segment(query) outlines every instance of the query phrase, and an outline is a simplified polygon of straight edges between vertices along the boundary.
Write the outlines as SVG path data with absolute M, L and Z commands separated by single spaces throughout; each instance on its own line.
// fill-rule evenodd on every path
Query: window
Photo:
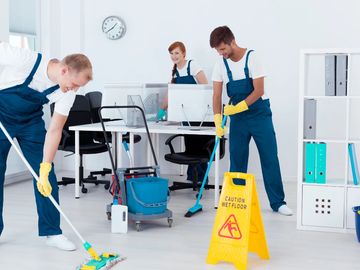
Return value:
M 22 48 L 26 48 L 31 50 L 35 50 L 36 48 L 36 36 L 23 34 L 21 33 L 10 33 L 9 36 L 9 43 L 13 46 L 19 47 Z
M 14 46 L 23 48 L 27 48 L 33 50 L 37 50 L 39 46 L 38 45 L 38 39 L 39 35 L 38 31 L 39 7 L 39 0 L 10 0 L 9 3 L 9 43 Z

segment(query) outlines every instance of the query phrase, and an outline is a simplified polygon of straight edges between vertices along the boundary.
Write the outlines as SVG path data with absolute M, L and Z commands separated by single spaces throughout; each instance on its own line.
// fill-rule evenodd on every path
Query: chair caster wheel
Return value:
M 104 187 L 104 189 L 108 190 L 110 186 L 110 184 L 105 184 Z
M 173 223 L 173 219 L 172 218 L 168 218 L 168 225 L 171 229 Z
M 199 196 L 199 192 L 198 194 L 197 193 L 195 197 L 196 197 L 197 200 Z M 202 194 L 200 198 L 201 200 L 202 196 Z
M 83 192 L 81 193 L 85 193 L 84 194 L 88 192 L 88 189 L 84 187 L 82 187 L 81 191 Z

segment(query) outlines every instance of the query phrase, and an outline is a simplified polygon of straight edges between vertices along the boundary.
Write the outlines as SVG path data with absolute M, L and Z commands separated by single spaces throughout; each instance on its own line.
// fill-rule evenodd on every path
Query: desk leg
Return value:
M 184 152 L 185 150 L 185 146 L 184 139 L 185 138 L 181 137 L 180 144 L 180 152 Z M 178 175 L 183 176 L 184 174 L 184 167 L 185 167 L 184 165 L 180 165 L 180 174 Z
M 131 133 L 129 135 L 129 141 L 130 145 L 129 147 L 131 158 L 131 162 L 129 163 L 133 165 L 131 166 L 135 166 L 134 161 L 134 135 L 135 134 Z
M 122 168 L 124 167 L 122 157 L 122 151 L 123 147 L 122 143 L 123 139 L 123 136 L 121 132 L 117 133 L 116 134 L 118 144 L 116 142 L 115 149 L 113 150 L 115 154 L 115 158 L 117 159 L 117 163 L 116 164 L 115 169 L 120 168 L 118 167 Z M 114 173 L 116 173 L 115 171 Z
M 215 187 L 214 191 L 215 195 L 214 208 L 217 209 L 219 198 L 219 169 L 220 145 L 219 145 L 216 150 L 215 157 L 215 181 L 214 185 Z M 215 139 L 216 141 L 216 137 L 215 135 Z
M 146 145 L 147 153 L 147 166 L 151 166 L 152 162 L 153 164 L 153 160 L 150 144 L 150 142 L 147 142 L 147 147 Z M 152 133 L 151 132 L 150 137 L 152 142 L 154 142 L 155 138 L 154 140 L 154 135 L 156 134 Z
M 155 144 L 154 149 L 155 147 L 155 153 L 158 163 L 160 164 L 159 156 L 160 154 L 159 146 L 160 148 L 159 140 L 160 134 L 158 133 L 156 134 L 155 135 Z M 154 163 L 155 161 L 153 160 L 153 164 L 156 164 Z
M 79 192 L 80 182 L 80 178 L 79 180 L 80 175 L 79 174 L 80 160 L 79 141 L 80 140 L 79 136 L 79 132 L 77 129 L 75 132 L 75 198 L 78 199 L 80 198 Z
M 122 133 L 112 132 L 112 139 L 113 137 L 112 144 L 112 148 L 111 150 L 115 168 L 116 170 L 118 167 L 118 165 L 119 163 L 121 167 L 122 162 L 121 157 L 120 148 L 122 144 Z M 116 173 L 114 172 L 113 172 L 114 174 Z

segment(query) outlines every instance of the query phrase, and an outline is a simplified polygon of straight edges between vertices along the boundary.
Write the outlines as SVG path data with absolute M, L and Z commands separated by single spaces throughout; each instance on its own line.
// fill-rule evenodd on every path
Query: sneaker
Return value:
M 293 214 L 293 212 L 287 205 L 283 204 L 285 205 L 280 206 L 278 210 L 278 213 L 282 215 L 288 216 L 292 216 Z
M 76 246 L 71 241 L 67 239 L 64 235 L 60 234 L 61 235 L 55 235 L 47 236 L 46 245 L 58 248 L 58 249 L 66 251 L 72 251 L 76 250 Z

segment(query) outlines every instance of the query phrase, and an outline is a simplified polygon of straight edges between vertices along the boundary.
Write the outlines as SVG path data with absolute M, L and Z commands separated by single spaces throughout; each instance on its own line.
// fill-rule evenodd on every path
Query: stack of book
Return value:
M 326 143 L 321 143 L 307 142 L 305 146 L 305 154 L 306 152 L 305 159 L 305 183 L 311 183 L 326 184 Z
M 353 143 L 349 143 L 348 145 L 349 157 L 351 168 L 353 179 L 353 183 L 354 185 L 358 185 L 359 175 L 359 173 L 357 159 L 356 155 L 355 146 Z

